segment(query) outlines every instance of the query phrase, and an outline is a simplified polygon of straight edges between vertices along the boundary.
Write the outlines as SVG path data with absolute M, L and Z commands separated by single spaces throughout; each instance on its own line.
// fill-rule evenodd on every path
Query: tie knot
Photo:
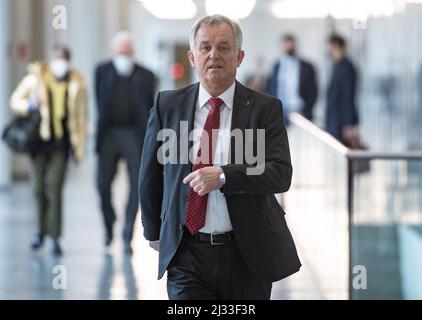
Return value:
M 212 98 L 214 97 L 210 98 L 208 102 L 209 102 L 209 103 L 213 109 L 220 109 L 221 107 L 224 103 L 222 99 L 220 98 Z

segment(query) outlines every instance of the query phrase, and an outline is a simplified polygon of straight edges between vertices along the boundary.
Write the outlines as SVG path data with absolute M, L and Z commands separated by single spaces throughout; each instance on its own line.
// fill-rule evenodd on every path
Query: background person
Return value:
M 297 44 L 294 35 L 287 34 L 282 37 L 281 48 L 283 53 L 279 60 L 275 65 L 268 79 L 266 89 L 267 93 L 280 99 L 283 103 L 284 110 L 287 122 L 289 112 L 298 112 L 305 116 L 309 120 L 313 120 L 313 108 L 316 102 L 318 93 L 318 89 L 315 69 L 312 64 L 297 56 Z
M 132 254 L 131 242 L 133 235 L 134 224 L 138 209 L 138 196 L 137 192 L 140 158 L 149 112 L 154 100 L 155 78 L 153 73 L 135 62 L 133 57 L 134 51 L 132 37 L 127 31 L 121 31 L 112 39 L 112 60 L 101 64 L 95 70 L 95 85 L 98 115 L 96 149 L 98 156 L 97 182 L 105 228 L 105 245 L 109 247 L 113 238 L 113 228 L 116 217 L 115 209 L 112 204 L 112 197 L 111 188 L 116 172 L 118 163 L 121 159 L 126 161 L 129 180 L 129 190 L 123 234 L 125 253 Z
M 76 161 L 80 161 L 83 157 L 85 149 L 86 133 L 86 95 L 84 79 L 82 75 L 70 66 L 71 55 L 68 48 L 57 46 L 53 51 L 52 58 L 49 64 L 38 62 L 33 63 L 28 66 L 28 73 L 19 84 L 13 93 L 10 102 L 13 112 L 19 115 L 24 115 L 35 110 L 39 110 L 41 115 L 40 134 L 41 142 L 31 156 L 31 179 L 37 204 L 38 220 L 38 232 L 34 237 L 31 244 L 33 249 L 38 249 L 43 245 L 45 236 L 50 235 L 53 241 L 53 254 L 58 255 L 63 254 L 59 242 L 59 238 L 62 233 L 62 197 L 66 171 L 69 156 L 73 157 Z
M 332 135 L 344 144 L 350 147 L 358 140 L 357 126 L 359 123 L 358 111 L 356 107 L 355 100 L 357 81 L 357 75 L 356 70 L 352 62 L 347 58 L 346 42 L 343 37 L 334 34 L 329 38 L 328 43 L 329 51 L 334 63 L 328 90 L 326 102 L 326 109 L 325 120 L 326 130 Z

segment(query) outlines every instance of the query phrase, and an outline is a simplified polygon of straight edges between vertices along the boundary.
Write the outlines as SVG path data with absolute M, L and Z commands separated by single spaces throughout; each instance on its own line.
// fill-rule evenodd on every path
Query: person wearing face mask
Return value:
M 291 34 L 287 34 L 282 37 L 282 49 L 284 53 L 279 59 L 273 68 L 271 73 L 267 81 L 266 92 L 280 99 L 283 103 L 285 110 L 285 119 L 288 123 L 288 116 L 290 112 L 298 112 L 305 116 L 309 120 L 313 120 L 313 108 L 317 98 L 318 89 L 317 84 L 315 68 L 308 62 L 302 59 L 297 56 L 296 43 L 295 37 Z
M 124 159 L 127 165 L 129 180 L 129 195 L 127 203 L 123 236 L 125 253 L 132 254 L 131 242 L 133 234 L 134 223 L 138 209 L 138 198 L 137 191 L 140 157 L 150 109 L 154 103 L 155 75 L 150 71 L 136 63 L 133 57 L 134 50 L 131 35 L 126 31 L 121 31 L 112 38 L 111 46 L 113 56 L 111 60 L 97 66 L 95 73 L 95 84 L 98 116 L 97 126 L 96 149 L 98 156 L 97 185 L 100 197 L 102 211 L 105 228 L 105 245 L 109 246 L 113 239 L 113 228 L 116 218 L 116 213 L 112 203 L 111 188 L 119 161 Z
M 84 157 L 86 134 L 86 96 L 84 78 L 80 73 L 69 66 L 70 52 L 66 47 L 56 46 L 53 51 L 52 58 L 49 64 L 39 62 L 31 63 L 28 67 L 28 73 L 19 84 L 11 97 L 10 105 L 14 113 L 20 115 L 25 115 L 36 110 L 40 111 L 41 119 L 39 133 L 41 140 L 35 151 L 31 155 L 31 178 L 37 204 L 38 218 L 38 230 L 31 243 L 32 249 L 37 250 L 43 245 L 46 236 L 50 236 L 53 241 L 53 255 L 61 255 L 62 251 L 59 241 L 62 231 L 62 194 L 68 160 L 70 156 L 78 162 Z

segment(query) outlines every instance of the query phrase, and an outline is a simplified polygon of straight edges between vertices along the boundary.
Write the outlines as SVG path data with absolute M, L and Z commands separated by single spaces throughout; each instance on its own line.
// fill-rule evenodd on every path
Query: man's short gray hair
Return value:
M 117 50 L 121 43 L 128 42 L 132 43 L 133 46 L 133 39 L 130 32 L 125 30 L 123 30 L 118 32 L 113 36 L 113 37 L 110 44 L 111 46 L 112 51 L 113 51 Z
M 198 31 L 202 26 L 206 26 L 219 25 L 223 23 L 228 24 L 231 28 L 233 32 L 234 40 L 235 38 L 236 51 L 241 50 L 242 46 L 243 37 L 242 32 L 238 23 L 222 15 L 212 15 L 210 16 L 206 16 L 201 18 L 197 21 L 195 23 L 191 29 L 189 35 L 189 42 L 190 48 L 193 52 L 195 48 L 195 39 Z

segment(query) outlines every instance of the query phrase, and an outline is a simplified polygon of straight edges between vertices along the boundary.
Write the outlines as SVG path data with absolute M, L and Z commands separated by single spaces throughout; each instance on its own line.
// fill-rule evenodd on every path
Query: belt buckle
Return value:
M 225 234 L 223 233 L 211 233 L 210 235 L 211 241 L 211 245 L 223 245 L 226 243 L 224 242 L 216 242 L 213 240 L 215 235 Z

